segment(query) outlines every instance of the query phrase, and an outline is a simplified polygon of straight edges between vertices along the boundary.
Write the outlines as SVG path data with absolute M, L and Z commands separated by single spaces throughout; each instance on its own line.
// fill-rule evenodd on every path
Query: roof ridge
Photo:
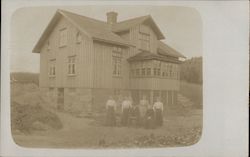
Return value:
M 133 18 L 128 19 L 115 23 L 117 24 L 121 24 L 125 22 L 132 21 L 130 20 L 135 20 L 141 18 L 151 17 L 149 16 L 151 15 L 143 15 L 145 16 L 140 16 Z
M 85 18 L 91 20 L 105 24 L 108 24 L 104 21 L 96 19 L 86 16 L 79 14 L 78 14 L 68 11 L 60 9 L 57 10 L 60 12 L 62 12 L 71 14 Z

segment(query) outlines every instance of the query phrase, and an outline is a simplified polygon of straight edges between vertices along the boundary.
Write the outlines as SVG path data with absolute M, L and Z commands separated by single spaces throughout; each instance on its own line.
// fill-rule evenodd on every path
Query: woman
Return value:
M 116 119 L 115 115 L 116 107 L 116 103 L 112 96 L 110 96 L 109 99 L 106 104 L 106 112 L 107 110 L 106 114 L 107 112 L 106 121 L 106 125 L 109 126 L 115 126 L 116 124 Z
M 158 97 L 156 102 L 154 103 L 153 108 L 153 109 L 155 113 L 155 125 L 158 126 L 162 126 L 163 124 L 163 104 L 160 100 L 160 97 Z
M 144 118 L 145 124 L 145 128 L 148 129 L 153 129 L 154 127 L 154 120 L 155 114 L 153 108 L 154 107 L 150 104 L 148 104 L 146 113 Z
M 144 95 L 142 99 L 143 100 L 140 100 L 139 108 L 142 121 L 144 119 L 147 111 L 147 108 L 149 104 L 148 100 L 146 100 L 146 96 Z M 144 123 L 143 121 L 142 123 Z
M 124 101 L 122 103 L 122 113 L 121 122 L 123 126 L 127 126 L 128 125 L 129 113 L 132 106 L 132 104 L 128 97 L 125 97 Z

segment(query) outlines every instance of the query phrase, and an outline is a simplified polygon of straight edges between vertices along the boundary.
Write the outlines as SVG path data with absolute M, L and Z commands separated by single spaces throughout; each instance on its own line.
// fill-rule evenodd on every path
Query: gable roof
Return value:
M 179 52 L 174 49 L 161 41 L 158 41 L 157 45 L 158 45 L 157 49 L 157 53 L 161 55 L 170 56 L 176 57 L 187 58 Z
M 149 60 L 158 60 L 167 62 L 178 63 L 182 62 L 177 59 L 179 58 L 173 58 L 165 56 L 158 54 L 152 53 L 145 51 L 143 51 L 127 59 L 130 62 L 138 61 Z
M 97 20 L 87 17 L 62 10 L 57 10 L 56 14 L 54 16 L 38 41 L 33 50 L 34 51 L 32 52 L 39 53 L 44 41 L 45 41 L 50 32 L 52 31 L 55 25 L 60 18 L 60 17 L 64 17 L 69 21 L 82 32 L 94 40 L 102 41 L 105 42 L 112 43 L 124 46 L 127 46 L 132 45 L 129 42 L 123 39 L 119 36 L 113 32 L 111 30 L 110 25 L 105 22 Z
M 142 23 L 147 24 L 148 24 L 152 27 L 155 32 L 157 36 L 157 38 L 158 40 L 165 39 L 164 35 L 163 34 L 158 27 L 151 16 L 149 15 L 145 15 L 147 16 L 143 16 L 127 20 L 120 22 L 117 23 L 112 26 L 112 31 L 117 32 L 125 31 L 131 28 L 132 27 L 133 27 Z
M 116 32 L 124 31 L 132 27 L 142 23 L 149 24 L 153 27 L 157 35 L 158 39 L 163 39 L 164 37 L 160 30 L 150 15 L 138 17 L 113 24 L 112 26 L 106 22 L 98 20 L 84 16 L 72 13 L 67 11 L 61 10 L 57 10 L 55 14 L 45 30 L 37 43 L 34 48 L 32 52 L 39 53 L 43 44 L 53 29 L 56 24 L 60 19 L 62 17 L 66 18 L 66 19 L 82 32 L 94 40 L 125 46 L 133 46 L 130 42 L 123 39 L 120 36 L 115 33 Z M 181 54 L 161 41 L 158 41 L 157 49 L 157 53 L 163 56 L 182 57 L 186 57 Z
M 77 25 L 91 35 L 94 40 L 100 40 L 110 42 L 117 44 L 128 46 L 130 45 L 129 42 L 123 39 L 118 35 L 112 32 L 109 24 L 103 21 L 98 20 L 84 16 L 61 10 L 60 12 L 62 12 L 64 16 L 65 16 L 71 20 Z

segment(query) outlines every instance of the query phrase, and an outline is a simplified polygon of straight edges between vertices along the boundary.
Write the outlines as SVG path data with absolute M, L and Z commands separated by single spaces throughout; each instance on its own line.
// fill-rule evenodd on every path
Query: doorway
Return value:
M 64 88 L 58 88 L 57 97 L 57 109 L 61 111 L 64 110 Z

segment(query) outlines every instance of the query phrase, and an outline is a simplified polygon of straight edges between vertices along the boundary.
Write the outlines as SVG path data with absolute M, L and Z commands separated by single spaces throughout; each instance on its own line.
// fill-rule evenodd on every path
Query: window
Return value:
M 59 44 L 59 47 L 62 47 L 67 45 L 67 30 L 68 29 L 64 28 L 60 30 Z
M 56 65 L 56 61 L 57 60 L 53 59 L 51 61 L 50 59 L 49 66 L 49 72 L 48 73 L 50 77 L 54 77 L 56 74 L 56 67 L 55 63 Z
M 71 56 L 69 57 L 68 58 L 68 75 L 75 75 L 76 73 L 76 64 L 75 66 L 76 60 L 76 56 Z
M 157 75 L 160 76 L 161 74 L 160 68 L 158 68 Z
M 82 39 L 82 37 L 80 33 L 81 32 L 77 32 L 76 37 L 76 41 L 78 44 L 81 43 Z
M 114 47 L 113 49 L 112 56 L 113 72 L 113 76 L 121 76 L 121 70 L 122 66 L 121 68 L 122 64 L 121 66 L 122 62 L 122 49 L 117 47 Z
M 157 76 L 157 68 L 154 68 L 154 76 Z
M 147 68 L 147 76 L 150 76 L 151 74 L 151 68 Z
M 169 68 L 169 77 L 172 78 L 173 76 L 172 65 L 170 65 Z
M 135 76 L 135 70 L 133 68 L 131 71 L 131 76 Z
M 143 33 L 140 32 L 139 36 L 140 46 L 141 49 L 148 50 L 149 52 L 150 48 L 150 38 L 149 34 Z
M 145 76 L 146 74 L 146 69 L 144 68 L 142 68 L 142 76 Z
M 136 76 L 139 76 L 140 74 L 140 69 L 136 69 Z

